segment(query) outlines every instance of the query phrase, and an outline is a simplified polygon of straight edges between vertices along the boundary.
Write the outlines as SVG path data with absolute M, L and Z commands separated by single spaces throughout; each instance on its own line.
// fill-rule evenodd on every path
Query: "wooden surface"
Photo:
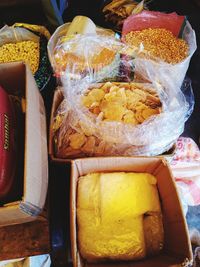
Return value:
M 32 222 L 19 225 L 8 226 L 0 228 L 0 261 L 5 260 L 37 255 L 49 253 L 50 251 L 49 227 L 48 221 L 36 221 L 38 220 Z

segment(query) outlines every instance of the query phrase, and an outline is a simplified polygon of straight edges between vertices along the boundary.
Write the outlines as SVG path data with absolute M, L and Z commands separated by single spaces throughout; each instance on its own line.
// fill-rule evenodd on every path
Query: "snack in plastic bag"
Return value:
M 82 47 L 76 51 L 81 54 L 87 64 L 85 64 L 86 68 L 84 73 L 77 72 L 77 66 L 70 63 L 66 65 L 66 69 L 62 76 L 63 91 L 64 99 L 57 111 L 54 111 L 55 117 L 52 127 L 54 135 L 55 155 L 59 158 L 70 158 L 84 156 L 108 156 L 125 155 L 129 156 L 134 155 L 155 155 L 163 153 L 173 146 L 174 143 L 183 131 L 185 122 L 191 113 L 193 106 L 193 97 L 190 82 L 186 80 L 181 90 L 170 86 L 174 82 L 169 80 L 165 88 L 161 83 L 149 78 L 153 76 L 151 67 L 147 64 L 144 69 L 141 69 L 141 74 L 148 73 L 148 83 L 136 83 L 128 70 L 134 69 L 134 65 L 137 58 L 133 59 L 126 55 L 133 52 L 128 45 L 121 43 L 113 38 L 93 35 L 77 35 L 72 41 L 65 43 L 67 51 L 75 47 Z M 87 55 L 91 53 L 97 58 L 104 47 L 119 55 L 118 64 L 112 64 L 104 71 L 96 71 L 92 68 L 90 59 Z M 81 77 L 78 79 L 72 79 L 73 71 Z M 184 95 L 187 88 L 190 99 Z M 166 73 L 162 73 L 160 80 L 162 80 Z M 108 80 L 108 83 L 102 83 L 102 80 Z M 131 83 L 125 83 L 126 78 Z M 118 82 L 111 82 L 112 79 Z M 95 50 L 91 50 L 92 46 Z
M 173 33 L 174 36 L 178 37 L 182 26 L 184 22 L 185 17 L 177 15 L 175 12 L 168 14 L 162 12 L 154 11 L 142 11 L 141 13 L 132 15 L 127 18 L 124 22 L 123 27 L 123 33 L 122 31 L 123 36 L 124 36 L 131 31 L 140 31 L 144 29 L 153 28 L 163 28 L 168 30 Z
M 29 64 L 31 70 L 32 70 L 33 74 L 38 70 L 39 64 L 39 55 L 40 57 L 39 48 L 39 37 L 28 30 L 23 28 L 13 27 L 4 26 L 0 31 L 0 63 L 10 62 L 17 61 L 24 61 Z
M 123 26 L 122 39 L 125 42 L 129 43 L 133 47 L 136 54 L 135 65 L 135 71 L 147 79 L 157 81 L 161 83 L 164 88 L 174 88 L 174 90 L 179 90 L 183 81 L 192 56 L 197 47 L 195 33 L 188 21 L 186 21 L 184 26 L 184 16 L 179 16 L 175 13 L 168 14 L 152 11 L 144 11 L 139 14 L 133 15 L 126 19 Z M 176 39 L 179 35 L 182 39 Z
M 191 112 L 192 108 L 192 103 L 187 103 L 182 92 L 177 96 L 173 97 L 169 95 L 167 96 L 163 91 L 159 92 L 159 86 L 157 89 L 160 99 L 155 94 L 150 94 L 150 87 L 152 92 L 152 85 L 143 84 L 139 84 L 142 88 L 147 90 L 144 94 L 146 98 L 139 98 L 138 102 L 126 102 L 126 105 L 132 104 L 131 108 L 136 109 L 134 112 L 130 110 L 124 115 L 123 120 L 119 120 L 120 112 L 117 108 L 118 104 L 114 107 L 112 102 L 108 108 L 110 118 L 103 120 L 104 116 L 94 112 L 95 108 L 91 111 L 84 106 L 82 102 L 85 96 L 83 91 L 82 96 L 77 92 L 73 92 L 74 97 L 70 97 L 71 101 L 64 99 L 56 113 L 53 126 L 55 150 L 55 155 L 59 158 L 70 158 L 82 156 L 91 156 L 95 155 L 99 156 L 120 155 L 153 155 L 160 154 L 169 149 L 184 129 L 184 123 Z M 132 83 L 125 86 L 138 85 Z M 145 104 L 139 101 L 147 101 Z M 88 92 L 88 88 L 86 88 L 85 92 Z M 138 108 L 137 104 L 143 108 Z M 148 111 L 156 111 L 152 113 Z M 147 104 L 149 108 L 146 108 Z
M 72 48 L 72 43 L 67 43 L 77 35 L 84 35 L 91 34 L 94 36 L 101 35 L 106 36 L 114 36 L 114 32 L 112 30 L 101 28 L 96 26 L 93 21 L 89 18 L 84 16 L 75 16 L 71 23 L 66 23 L 59 27 L 57 29 L 54 33 L 50 39 L 48 43 L 48 53 L 51 64 L 57 77 L 63 76 L 62 75 L 65 70 L 67 64 L 69 59 L 73 63 L 77 63 L 79 68 L 84 70 L 86 66 L 83 65 L 86 63 L 83 55 L 81 58 L 81 53 L 76 54 L 76 52 Z M 101 58 L 93 59 L 91 54 L 91 64 L 97 65 L 101 61 L 106 65 L 103 61 L 107 60 L 108 57 L 111 57 L 110 61 L 107 63 L 112 62 L 114 54 L 113 56 L 106 48 L 102 53 Z M 72 49 L 66 49 L 67 45 Z M 75 39 L 74 44 L 75 46 L 76 41 Z
M 116 41 L 114 38 L 110 38 L 103 36 L 92 34 L 85 35 L 76 35 L 71 39 L 67 40 L 61 38 L 58 42 L 54 50 L 54 54 L 52 58 L 54 70 L 57 76 L 65 79 L 67 76 L 73 79 L 81 79 L 86 76 L 93 80 L 100 80 L 101 77 L 112 78 L 116 77 L 119 69 L 120 57 L 120 50 L 114 45 L 124 47 L 121 43 Z

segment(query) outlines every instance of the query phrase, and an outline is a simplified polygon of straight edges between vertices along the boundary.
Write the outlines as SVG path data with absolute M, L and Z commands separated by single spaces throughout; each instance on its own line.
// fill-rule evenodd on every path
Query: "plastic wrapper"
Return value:
M 18 27 L 10 27 L 6 25 L 0 31 L 0 46 L 1 46 L 8 43 L 14 43 L 24 41 L 30 41 L 30 40 L 35 42 L 39 42 L 39 37 L 33 33 L 26 29 Z
M 67 33 L 70 26 L 71 22 L 67 23 L 66 23 L 57 28 L 53 35 L 51 37 L 48 43 L 48 53 L 49 59 L 56 75 L 56 76 L 60 76 L 61 74 L 57 65 L 58 65 L 55 59 L 55 55 L 58 50 L 63 48 L 64 50 L 65 45 L 63 44 L 67 44 L 66 41 L 68 41 Z M 100 27 L 96 27 L 96 34 L 106 36 L 114 36 L 114 32 L 113 31 L 109 29 L 105 29 Z M 62 44 L 64 45 L 62 48 Z
M 154 57 L 149 58 L 149 52 L 145 50 L 142 44 L 139 47 L 133 46 L 137 55 L 135 61 L 136 74 L 137 72 L 144 78 L 151 80 L 157 81 L 161 83 L 163 87 L 172 89 L 179 90 L 183 81 L 189 65 L 191 58 L 197 47 L 195 33 L 190 24 L 183 16 L 179 16 L 175 13 L 167 14 L 159 12 L 148 11 L 144 11 L 139 14 L 130 16 L 124 23 L 123 27 L 122 36 L 122 40 L 125 41 L 126 34 L 132 31 L 140 31 L 144 29 L 151 28 L 163 28 L 172 32 L 176 36 L 178 36 L 185 40 L 188 46 L 188 56 L 183 60 L 175 64 L 172 64 L 165 62 L 158 58 Z
M 200 188 L 200 152 L 198 147 L 194 141 L 190 138 L 180 137 L 176 143 L 176 150 L 172 160 L 170 164 L 179 192 L 185 214 L 186 214 L 188 210 L 188 206 L 196 206 L 200 205 L 200 196 L 199 192 Z
M 190 81 L 186 80 L 183 84 L 181 90 L 170 86 L 170 81 L 167 87 L 163 87 L 160 83 L 152 79 L 147 83 L 132 84 L 143 88 L 143 92 L 157 97 L 161 103 L 160 114 L 153 115 L 140 124 L 136 125 L 129 123 L 125 123 L 120 120 L 107 121 L 102 119 L 101 116 L 91 113 L 82 103 L 83 96 L 87 94 L 90 90 L 106 80 L 110 81 L 127 82 L 134 83 L 135 81 L 132 76 L 134 68 L 135 60 L 129 56 L 132 52 L 130 47 L 110 37 L 87 35 L 84 36 L 78 35 L 74 38 L 61 44 L 57 53 L 64 55 L 70 54 L 75 58 L 80 56 L 82 61 L 75 60 L 68 63 L 65 61 L 62 75 L 63 93 L 65 98 L 56 112 L 52 129 L 54 133 L 55 155 L 59 158 L 67 158 L 83 156 L 109 156 L 124 155 L 128 156 L 135 155 L 158 155 L 169 149 L 174 143 L 183 131 L 185 122 L 188 118 L 192 111 L 194 102 Z M 111 100 L 109 107 L 111 113 L 115 114 L 119 111 L 116 98 L 113 103 Z M 145 69 L 141 70 L 142 73 L 148 72 L 148 79 L 151 75 L 152 69 L 147 65 Z M 111 62 L 111 57 L 101 57 L 103 51 L 114 55 Z M 93 57 L 99 60 L 97 65 L 92 63 Z M 161 75 L 165 76 L 165 72 Z

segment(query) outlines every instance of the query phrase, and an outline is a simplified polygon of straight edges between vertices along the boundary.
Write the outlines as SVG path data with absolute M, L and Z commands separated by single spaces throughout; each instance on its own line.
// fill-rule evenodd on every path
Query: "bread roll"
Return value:
M 146 173 L 129 173 L 120 172 L 116 173 L 95 173 L 80 177 L 78 182 L 77 205 L 78 239 L 79 249 L 83 258 L 90 262 L 105 260 L 134 260 L 144 258 L 146 254 L 145 239 L 143 223 L 143 214 L 150 212 L 161 212 L 155 177 Z

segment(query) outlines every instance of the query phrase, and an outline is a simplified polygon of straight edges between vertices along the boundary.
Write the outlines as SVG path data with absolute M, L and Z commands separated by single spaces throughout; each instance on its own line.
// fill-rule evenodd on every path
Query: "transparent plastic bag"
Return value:
M 176 37 L 180 34 L 182 39 L 185 40 L 188 46 L 188 56 L 183 60 L 175 64 L 172 64 L 165 62 L 158 58 L 153 57 L 149 58 L 149 51 L 145 50 L 142 44 L 138 47 L 138 46 L 133 47 L 136 54 L 135 63 L 135 72 L 140 74 L 144 78 L 156 81 L 162 84 L 165 89 L 170 88 L 170 90 L 179 90 L 181 86 L 187 71 L 191 58 L 197 47 L 195 31 L 192 28 L 189 22 L 186 20 L 184 25 L 184 16 L 179 16 L 175 13 L 167 14 L 159 12 L 151 11 L 143 11 L 142 13 L 135 15 L 129 17 L 124 23 L 122 36 L 122 40 L 125 42 L 125 35 L 133 30 L 141 30 L 149 28 L 163 28 L 168 30 L 172 32 Z M 182 26 L 182 32 L 180 31 Z
M 61 44 L 61 53 L 73 50 L 75 57 L 79 52 L 84 62 L 84 71 L 80 71 L 80 61 L 66 61 L 62 75 L 63 93 L 65 98 L 58 109 L 53 126 L 54 130 L 55 150 L 57 157 L 66 158 L 84 156 L 109 156 L 124 155 L 128 156 L 135 155 L 158 155 L 169 149 L 174 143 L 183 131 L 185 122 L 188 118 L 192 111 L 194 102 L 190 80 L 187 80 L 183 83 L 182 90 L 175 89 L 169 87 L 170 82 L 166 88 L 152 79 L 147 83 L 136 83 L 131 75 L 134 68 L 135 60 L 126 54 L 133 53 L 130 47 L 110 37 L 106 37 L 89 35 L 77 36 L 72 40 Z M 83 105 L 82 100 L 83 96 L 89 94 L 90 90 L 104 85 L 105 81 L 117 81 L 123 88 L 123 81 L 129 82 L 124 87 L 128 84 L 141 88 L 145 94 L 149 93 L 158 97 L 162 104 L 161 110 L 160 114 L 153 115 L 140 124 L 134 125 L 130 123 L 125 123 L 121 121 L 109 121 L 103 120 L 101 116 L 93 114 L 90 110 Z M 98 57 L 103 51 L 113 52 L 113 61 L 105 56 L 105 60 L 96 65 L 92 65 L 91 55 Z M 118 106 L 111 102 L 109 108 L 113 108 L 113 114 L 118 113 Z M 184 92 L 187 89 L 187 100 Z M 150 71 L 146 65 L 146 72 Z M 77 80 L 77 74 L 79 74 L 79 78 Z M 118 58 L 115 60 L 116 54 Z
M 6 25 L 0 30 L 0 46 L 1 46 L 8 43 L 15 43 L 24 41 L 28 41 L 39 42 L 39 36 L 36 35 L 30 31 L 26 29 L 18 27 L 10 27 Z
M 67 23 L 66 23 L 57 28 L 56 30 L 51 37 L 48 43 L 48 47 L 47 45 L 49 59 L 56 75 L 56 76 L 60 76 L 60 74 L 57 70 L 57 65 L 55 59 L 55 52 L 58 51 L 58 45 L 60 49 L 61 42 L 62 43 L 64 43 L 69 40 L 69 37 L 67 37 L 68 30 L 70 26 L 71 22 Z M 100 27 L 96 27 L 96 34 L 106 36 L 104 35 L 110 36 L 114 36 L 114 32 L 113 31 L 109 29 L 105 29 Z M 80 16 L 78 17 L 82 17 L 84 16 Z M 74 21 L 76 17 L 77 18 L 76 16 L 74 19 Z M 70 37 L 71 39 L 71 36 Z

